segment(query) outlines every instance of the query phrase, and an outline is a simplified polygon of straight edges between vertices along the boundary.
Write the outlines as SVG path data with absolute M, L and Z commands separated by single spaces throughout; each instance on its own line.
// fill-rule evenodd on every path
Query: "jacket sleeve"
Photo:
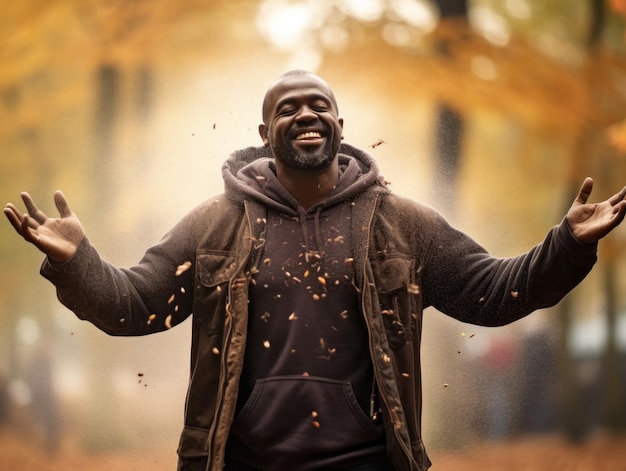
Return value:
M 486 250 L 465 234 L 453 228 L 439 214 L 423 268 L 423 282 L 426 305 L 432 305 L 439 310 L 464 322 L 487 326 L 497 326 L 510 323 L 538 309 L 555 305 L 587 275 L 597 260 L 597 244 L 583 244 L 575 238 L 565 219 L 560 224 L 549 231 L 543 242 L 520 256 L 509 258 L 497 258 L 490 255 Z
M 41 274 L 55 285 L 58 299 L 81 319 L 87 320 L 103 331 L 111 335 L 143 335 L 165 330 L 181 322 L 191 314 L 195 249 L 193 219 L 189 214 L 168 232 L 159 243 L 147 250 L 138 264 L 128 269 L 116 268 L 104 260 L 85 237 L 73 258 L 63 263 L 56 263 L 46 258 L 41 268 Z

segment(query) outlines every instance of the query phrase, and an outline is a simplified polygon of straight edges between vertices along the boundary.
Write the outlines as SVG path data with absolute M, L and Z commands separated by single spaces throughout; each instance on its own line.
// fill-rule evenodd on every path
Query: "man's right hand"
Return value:
M 37 207 L 28 193 L 22 193 L 21 196 L 27 210 L 27 214 L 22 214 L 12 203 L 8 203 L 3 211 L 17 232 L 27 241 L 34 245 L 51 259 L 57 262 L 64 262 L 72 258 L 85 235 L 83 228 L 77 217 L 71 211 L 64 196 L 61 191 L 56 191 L 54 195 L 55 204 L 61 217 L 57 218 L 49 218 L 41 211 Z

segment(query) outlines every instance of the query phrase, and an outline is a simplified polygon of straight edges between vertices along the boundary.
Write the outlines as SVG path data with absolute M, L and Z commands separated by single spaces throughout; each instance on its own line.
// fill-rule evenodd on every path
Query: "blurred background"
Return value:
M 324 77 L 335 91 L 345 123 L 345 141 L 369 151 L 377 159 L 393 191 L 434 206 L 499 257 L 515 255 L 540 242 L 551 227 L 560 222 L 586 175 L 596 179 L 592 200 L 599 201 L 618 191 L 626 182 L 626 0 L 185 0 L 24 0 L 0 4 L 0 201 L 20 204 L 19 193 L 27 190 L 49 216 L 57 216 L 51 194 L 61 188 L 100 254 L 118 266 L 130 266 L 189 209 L 222 190 L 221 164 L 232 150 L 261 143 L 257 130 L 263 93 L 277 76 L 293 67 L 311 70 Z M 547 469 L 622 470 L 626 452 L 626 231 L 623 226 L 601 242 L 598 263 L 591 275 L 559 305 L 502 328 L 490 329 L 462 324 L 428 308 L 424 323 L 424 438 L 436 470 Z M 4 223 L 0 224 L 0 469 L 174 470 L 189 369 L 190 322 L 151 337 L 112 339 L 58 304 L 54 290 L 37 272 L 44 257 Z

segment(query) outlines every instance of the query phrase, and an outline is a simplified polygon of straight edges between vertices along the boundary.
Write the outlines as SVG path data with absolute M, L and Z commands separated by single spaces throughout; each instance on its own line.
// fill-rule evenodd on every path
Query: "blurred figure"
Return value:
M 525 329 L 520 347 L 521 385 L 521 411 L 520 424 L 522 433 L 539 434 L 555 431 L 557 424 L 557 413 L 558 407 L 556 393 L 556 385 L 558 353 L 558 347 L 553 334 L 543 318 L 538 316 L 533 316 L 524 322 Z
M 509 334 L 495 334 L 491 337 L 489 346 L 483 357 L 483 361 L 486 377 L 485 385 L 486 391 L 486 437 L 493 440 L 501 440 L 510 436 L 512 429 L 512 424 L 516 411 L 516 369 L 518 362 L 515 342 L 513 336 Z
M 4 426 L 9 422 L 10 416 L 10 402 L 8 390 L 8 382 L 3 374 L 0 374 L 0 427 Z
M 28 369 L 27 379 L 31 394 L 31 409 L 33 424 L 42 437 L 44 450 L 52 454 L 58 450 L 60 443 L 61 426 L 60 419 L 59 402 L 53 381 L 53 366 L 51 356 L 51 349 L 46 341 L 42 341 L 35 351 Z

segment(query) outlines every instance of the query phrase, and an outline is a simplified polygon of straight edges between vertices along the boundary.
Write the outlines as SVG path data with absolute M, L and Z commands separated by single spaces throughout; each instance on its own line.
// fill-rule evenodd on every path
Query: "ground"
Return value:
M 433 464 L 431 471 L 617 471 L 626 471 L 626 437 L 612 437 L 602 434 L 579 444 L 572 444 L 559 437 L 530 438 L 489 444 L 475 444 L 463 450 L 452 451 L 430 451 Z M 69 440 L 55 454 L 48 454 L 25 436 L 0 430 L 0 469 L 10 471 L 36 470 L 43 471 L 139 471 L 143 470 L 158 471 L 172 471 L 176 470 L 175 444 L 160 444 L 153 449 L 136 452 L 123 451 L 112 453 L 87 454 Z

